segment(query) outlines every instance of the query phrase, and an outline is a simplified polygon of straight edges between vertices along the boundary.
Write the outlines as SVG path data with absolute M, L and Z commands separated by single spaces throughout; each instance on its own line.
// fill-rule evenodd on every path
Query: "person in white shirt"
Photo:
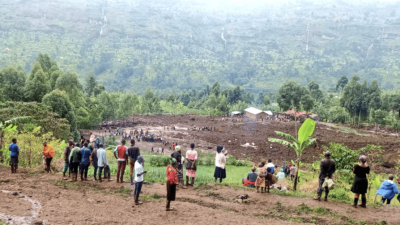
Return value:
M 271 173 L 274 174 L 275 166 L 272 162 L 272 160 L 270 159 L 268 159 L 268 162 L 265 167 L 268 169 L 269 168 L 271 168 Z
M 217 151 L 215 161 L 215 166 L 216 166 L 214 175 L 215 179 L 215 183 L 219 177 L 221 183 L 224 178 L 226 178 L 226 172 L 225 168 L 226 158 L 227 153 L 223 153 L 224 146 L 217 146 Z
M 147 173 L 148 172 L 143 170 L 145 159 L 141 156 L 140 155 L 135 163 L 135 189 L 134 191 L 135 205 L 139 205 L 143 203 L 140 201 L 139 200 L 139 194 L 140 194 L 143 182 L 143 174 Z

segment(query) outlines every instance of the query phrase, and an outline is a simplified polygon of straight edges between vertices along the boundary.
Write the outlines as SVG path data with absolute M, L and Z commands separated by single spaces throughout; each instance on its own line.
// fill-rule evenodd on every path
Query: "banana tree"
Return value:
M 31 121 L 32 117 L 30 116 L 25 116 L 23 117 L 16 117 L 6 121 L 0 119 L 0 149 L 3 148 L 3 144 L 4 130 L 11 125 L 15 125 L 21 123 L 28 123 Z
M 301 159 L 304 149 L 311 145 L 313 145 L 316 140 L 316 138 L 310 138 L 312 135 L 314 131 L 316 122 L 312 119 L 306 119 L 300 128 L 298 132 L 298 137 L 297 139 L 289 134 L 283 132 L 277 131 L 275 131 L 276 134 L 285 138 L 289 140 L 289 141 L 276 138 L 268 138 L 268 141 L 278 143 L 287 146 L 291 148 L 295 151 L 297 157 L 296 162 L 296 166 L 295 179 L 294 183 L 293 188 L 295 191 L 297 189 L 298 173 L 299 168 Z

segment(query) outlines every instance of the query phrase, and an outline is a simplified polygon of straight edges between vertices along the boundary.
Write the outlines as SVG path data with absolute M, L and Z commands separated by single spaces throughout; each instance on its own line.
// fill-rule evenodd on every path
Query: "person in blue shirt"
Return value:
M 386 204 L 390 204 L 391 200 L 394 198 L 395 194 L 399 194 L 399 191 L 397 186 L 393 181 L 394 177 L 393 175 L 389 175 L 388 180 L 385 180 L 375 194 L 383 196 L 382 197 L 382 203 L 384 204 L 386 200 Z
M 11 167 L 11 171 L 12 173 L 16 173 L 18 168 L 18 158 L 20 150 L 18 145 L 17 144 L 17 139 L 13 138 L 15 139 L 12 139 L 12 143 L 9 146 L 10 155 L 11 159 L 10 163 Z
M 88 147 L 88 142 L 86 142 L 85 141 L 84 146 L 81 150 L 82 160 L 81 158 L 80 169 L 81 181 L 86 180 L 87 182 L 88 167 L 89 169 L 90 161 L 90 157 L 92 153 Z

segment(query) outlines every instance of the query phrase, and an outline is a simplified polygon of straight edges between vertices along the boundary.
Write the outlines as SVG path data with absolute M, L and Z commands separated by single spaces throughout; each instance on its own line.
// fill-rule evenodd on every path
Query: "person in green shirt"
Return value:
M 82 156 L 80 148 L 79 149 L 80 144 L 78 143 L 74 144 L 76 145 L 70 145 L 71 150 L 72 149 L 69 157 L 69 161 L 71 165 L 72 180 L 70 181 L 77 181 L 78 169 L 79 166 L 81 161 Z

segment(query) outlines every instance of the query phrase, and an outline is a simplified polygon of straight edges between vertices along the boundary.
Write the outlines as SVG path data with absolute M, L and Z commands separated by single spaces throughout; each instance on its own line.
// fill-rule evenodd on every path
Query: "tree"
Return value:
M 337 106 L 333 107 L 329 110 L 329 119 L 334 123 L 345 123 L 350 116 L 346 111 L 344 108 Z
M 388 112 L 380 109 L 375 110 L 371 108 L 370 117 L 369 121 L 372 123 L 378 124 L 382 126 L 386 126 L 386 117 L 388 116 Z
M 39 69 L 32 75 L 31 73 L 31 75 L 26 83 L 25 90 L 25 97 L 28 101 L 32 101 L 41 102 L 42 99 L 44 95 L 51 91 L 51 88 L 49 80 L 47 77 L 41 69 Z
M 86 80 L 86 88 L 85 90 L 89 97 L 90 96 L 94 93 L 95 88 L 97 84 L 97 83 L 94 77 L 93 72 L 89 74 Z
M 55 88 L 57 79 L 61 76 L 62 72 L 59 70 L 55 70 L 57 71 L 53 71 L 50 75 L 51 87 L 53 91 Z
M 336 86 L 336 90 L 339 90 L 339 87 L 342 91 L 343 89 L 346 85 L 348 83 L 348 79 L 346 75 L 343 75 L 339 80 Z
M 135 94 L 125 94 L 121 96 L 118 109 L 117 112 L 117 117 L 118 119 L 122 119 L 130 117 L 136 111 L 137 111 L 139 104 L 139 99 L 137 95 Z
M 221 91 L 220 88 L 220 84 L 217 82 L 215 82 L 211 90 L 211 93 L 215 95 L 217 97 L 218 97 Z
M 312 81 L 307 85 L 309 86 L 307 86 L 310 92 L 314 91 L 315 90 L 319 90 L 319 85 L 313 81 Z
M 142 96 L 141 107 L 142 112 L 145 113 L 161 113 L 162 111 L 159 98 L 154 94 L 150 88 L 148 88 Z
M 28 123 L 32 120 L 32 117 L 30 116 L 24 116 L 20 117 L 16 117 L 6 120 L 4 118 L 0 118 L 0 149 L 4 148 L 3 147 L 4 139 L 4 132 L 7 130 L 12 129 L 14 125 L 13 124 L 17 125 L 21 124 Z M 16 130 L 16 127 L 15 128 Z
M 324 104 L 320 103 L 318 105 L 317 103 L 311 111 L 319 116 L 322 120 L 324 119 L 328 119 L 330 114 L 329 115 L 329 111 L 328 109 Z
M 342 97 L 340 100 L 340 103 L 341 107 L 345 108 L 352 116 L 366 116 L 368 112 L 368 97 L 367 92 L 368 90 L 365 83 L 363 85 L 358 82 L 359 80 L 360 79 L 358 75 L 354 75 L 349 83 L 344 87 Z
M 40 64 L 43 71 L 47 76 L 49 76 L 49 72 L 52 66 L 53 65 L 51 60 L 48 54 L 39 54 L 37 58 L 37 60 Z
M 292 81 L 285 83 L 279 90 L 276 97 L 277 98 L 277 102 L 281 109 L 285 110 L 293 109 L 293 107 L 296 111 L 300 111 L 303 107 L 309 110 L 312 108 L 311 103 L 312 97 L 311 99 L 310 93 L 307 89 Z
M 24 89 L 26 77 L 25 79 L 25 73 L 23 70 L 15 69 L 14 67 L 10 66 L 6 68 L 5 68 L 0 71 L 0 78 L 1 82 L 0 85 L 0 89 L 2 90 L 5 100 L 12 101 L 23 101 L 24 97 Z
M 59 119 L 60 118 L 66 118 L 70 125 L 70 132 L 74 132 L 77 127 L 76 126 L 76 120 L 72 105 L 70 101 L 66 92 L 56 89 L 49 93 L 44 96 L 42 100 L 43 104 L 50 106 L 53 112 L 57 113 Z
M 379 87 L 378 82 L 375 78 L 370 84 L 368 88 L 368 95 L 369 109 L 380 109 L 382 105 L 381 91 Z
M 306 119 L 300 128 L 298 132 L 298 137 L 297 139 L 289 134 L 277 131 L 275 131 L 276 134 L 285 138 L 289 140 L 289 141 L 284 140 L 275 138 L 268 138 L 268 142 L 273 142 L 281 144 L 291 148 L 295 151 L 297 157 L 296 161 L 297 167 L 296 165 L 295 179 L 293 189 L 296 190 L 297 188 L 298 172 L 300 164 L 301 159 L 304 149 L 311 145 L 313 145 L 316 140 L 316 138 L 310 138 L 312 135 L 314 131 L 316 122 L 312 119 Z
M 101 94 L 97 96 L 97 98 L 104 108 L 104 110 L 102 114 L 102 120 L 105 121 L 116 118 L 115 113 L 116 109 L 115 111 L 116 106 L 114 106 L 118 103 L 113 103 L 111 99 L 109 94 L 106 92 L 102 92 Z
M 100 94 L 106 90 L 104 85 L 99 85 L 99 84 L 95 86 L 93 93 L 96 98 L 99 94 Z
M 83 107 L 85 104 L 85 99 L 83 94 L 81 90 L 83 89 L 82 85 L 79 83 L 77 75 L 73 73 L 65 73 L 60 75 L 56 82 L 55 88 L 66 92 L 71 102 L 75 108 Z

